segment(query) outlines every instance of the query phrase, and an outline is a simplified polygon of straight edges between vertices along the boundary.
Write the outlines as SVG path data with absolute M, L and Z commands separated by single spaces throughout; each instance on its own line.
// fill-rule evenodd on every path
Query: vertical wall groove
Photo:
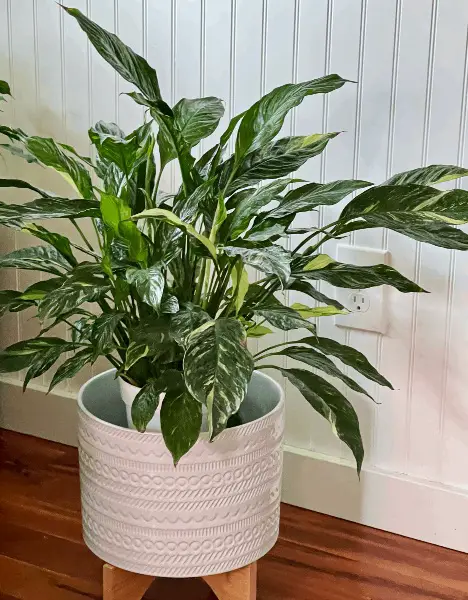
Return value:
M 115 71 L 115 79 L 114 84 L 115 88 L 114 92 L 115 96 L 115 120 L 118 125 L 120 122 L 119 91 L 120 85 L 119 75 Z M 114 33 L 119 36 L 119 0 L 113 0 L 114 18 Z
M 354 137 L 353 174 L 353 178 L 357 179 L 359 172 L 360 149 L 361 135 L 362 101 L 364 82 L 364 70 L 366 33 L 367 11 L 367 0 L 361 0 L 360 34 L 359 43 L 358 77 L 356 99 Z M 351 238 L 354 240 L 354 231 Z
M 93 93 L 92 58 L 91 45 L 89 41 L 90 40 L 86 40 L 86 52 L 88 75 L 88 122 L 90 126 L 94 125 L 93 102 Z M 91 17 L 91 0 L 86 0 L 86 13 L 89 19 Z M 90 147 L 92 146 L 90 142 Z
M 402 4 L 403 0 L 396 0 L 392 59 L 391 80 L 389 111 L 389 120 L 387 141 L 386 164 L 385 175 L 386 179 L 390 178 L 393 172 L 394 149 L 395 137 L 396 112 L 398 83 L 398 77 L 400 46 L 402 10 Z M 376 365 L 378 371 L 381 372 L 384 335 L 378 334 Z M 382 250 L 387 250 L 389 243 L 389 233 L 387 229 L 382 229 L 382 237 L 381 246 Z M 375 446 L 381 430 L 379 425 L 380 421 L 377 418 L 373 432 L 373 446 Z M 381 395 L 381 387 L 377 385 L 376 388 L 375 398 L 379 403 Z
M 421 164 L 426 166 L 428 155 L 429 147 L 431 116 L 431 104 L 433 87 L 434 69 L 434 61 L 436 45 L 438 0 L 433 0 L 432 5 L 428 54 L 424 119 L 421 159 Z M 408 387 L 408 400 L 406 416 L 406 460 L 408 465 L 411 448 L 411 429 L 414 374 L 416 340 L 418 317 L 419 295 L 414 293 L 411 320 L 411 334 L 409 368 Z M 421 271 L 421 243 L 416 241 L 415 258 L 415 266 L 413 278 L 415 282 L 419 283 Z
M 230 74 L 229 81 L 229 117 L 230 119 L 236 114 L 235 99 L 235 85 L 236 63 L 236 34 L 237 12 L 237 0 L 231 0 L 230 29 L 230 59 L 229 70 Z
M 456 252 L 450 249 L 447 299 L 446 304 L 447 308 L 447 312 L 444 337 L 445 338 L 443 359 L 442 364 L 442 370 L 443 376 L 442 380 L 441 399 L 439 418 L 439 428 L 441 444 L 439 455 L 438 475 L 442 479 L 444 457 L 443 442 L 445 435 L 445 425 L 448 381 L 448 377 L 450 365 L 452 338 L 453 304 L 454 296 L 456 263 Z M 460 116 L 458 146 L 457 151 L 457 165 L 463 165 L 465 158 L 466 130 L 468 113 L 468 27 L 467 29 L 465 51 L 463 67 L 463 80 L 460 107 L 461 105 Z M 460 190 L 461 184 L 461 179 L 456 180 L 456 188 Z

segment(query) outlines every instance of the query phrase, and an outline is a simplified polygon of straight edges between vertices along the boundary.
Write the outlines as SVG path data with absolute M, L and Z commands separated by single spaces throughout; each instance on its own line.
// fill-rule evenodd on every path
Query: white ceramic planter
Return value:
M 127 427 L 125 406 L 121 399 L 114 369 L 92 378 L 82 387 L 79 394 L 79 437 L 81 489 L 84 541 L 93 552 L 108 563 L 135 572 L 166 577 L 192 577 L 219 573 L 242 567 L 264 556 L 276 542 L 278 534 L 283 432 L 284 428 L 284 400 L 282 391 L 277 383 L 263 373 L 255 372 L 240 412 L 243 424 L 225 431 L 211 444 L 204 433 L 201 438 L 175 469 L 160 433 L 152 432 L 141 434 Z

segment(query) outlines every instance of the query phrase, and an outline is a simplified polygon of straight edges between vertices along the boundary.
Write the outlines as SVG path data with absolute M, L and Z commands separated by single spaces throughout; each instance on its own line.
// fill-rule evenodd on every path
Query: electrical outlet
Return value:
M 376 332 L 385 334 L 387 329 L 387 314 L 386 297 L 387 293 L 386 286 L 377 286 L 377 287 L 362 289 L 336 288 L 336 299 L 349 310 L 349 314 L 335 316 L 335 324 L 340 327 Z M 337 248 L 337 261 L 360 266 L 367 266 L 379 264 L 389 264 L 391 255 L 388 251 L 369 248 L 344 245 L 339 244 Z
M 364 313 L 368 311 L 370 307 L 370 299 L 365 291 L 358 290 L 352 292 L 349 294 L 347 308 L 352 312 Z

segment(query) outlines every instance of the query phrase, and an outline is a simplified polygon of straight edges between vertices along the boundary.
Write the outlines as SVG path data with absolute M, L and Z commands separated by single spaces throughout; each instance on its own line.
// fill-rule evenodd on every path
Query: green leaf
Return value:
M 141 432 L 146 431 L 147 425 L 154 416 L 160 400 L 160 396 L 165 390 L 167 386 L 165 381 L 162 379 L 150 379 L 139 391 L 132 404 L 131 411 L 132 421 L 136 429 Z
M 311 158 L 321 153 L 327 145 L 330 139 L 336 137 L 339 133 L 327 133 L 307 136 L 287 137 L 278 140 L 245 156 L 236 171 L 236 175 L 227 188 L 227 193 L 230 194 L 244 187 L 255 184 L 266 179 L 274 179 L 286 176 L 296 170 Z M 221 183 L 228 183 L 234 168 L 234 162 L 232 158 L 222 164 Z
M 127 371 L 142 358 L 148 355 L 150 350 L 148 345 L 145 343 L 131 342 L 127 349 L 125 361 L 124 370 Z
M 253 242 L 261 242 L 286 235 L 288 227 L 292 222 L 294 218 L 294 214 L 285 218 L 276 220 L 262 214 L 260 214 L 254 221 L 250 230 L 247 231 L 244 237 L 245 240 Z
M 206 237 L 200 234 L 189 224 L 183 221 L 172 212 L 164 209 L 155 208 L 153 209 L 146 210 L 132 217 L 135 220 L 145 218 L 153 218 L 161 220 L 183 231 L 188 235 L 193 237 L 206 247 L 215 262 L 217 260 L 216 253 L 216 249 L 211 241 Z
M 186 389 L 181 390 L 168 390 L 163 400 L 161 410 L 161 428 L 164 440 L 167 447 L 171 453 L 176 467 L 181 458 L 191 449 L 198 439 L 202 423 L 202 405 L 194 399 Z
M 248 329 L 247 332 L 247 337 L 259 338 L 260 337 L 273 333 L 273 332 L 274 331 L 269 328 L 259 324 L 256 324 Z
M 272 140 L 280 131 L 287 113 L 293 108 L 299 105 L 306 96 L 321 93 L 328 93 L 341 87 L 346 81 L 334 73 L 314 80 L 295 84 L 286 84 L 275 89 L 263 97 L 247 110 L 240 124 L 236 142 L 236 155 L 237 161 L 249 152 L 263 147 Z
M 131 220 L 131 208 L 123 199 L 107 193 L 101 193 L 100 209 L 104 223 L 110 228 L 119 239 L 123 241 L 128 248 L 129 252 L 129 258 L 143 265 L 147 263 L 148 251 L 147 245 L 142 234 Z
M 36 354 L 34 359 L 30 364 L 27 372 L 24 377 L 23 386 L 23 393 L 26 389 L 28 384 L 31 380 L 40 376 L 53 366 L 60 356 L 66 349 L 62 347 L 51 347 Z M 70 344 L 66 347 L 70 350 Z
M 318 206 L 323 205 L 334 205 L 351 193 L 356 190 L 373 185 L 372 183 L 366 181 L 352 180 L 341 180 L 325 184 L 313 183 L 302 186 L 291 191 L 283 198 L 278 207 L 271 211 L 268 216 L 272 218 L 278 219 L 289 215 L 312 210 Z
M 0 94 L 9 95 L 11 96 L 11 92 L 9 84 L 5 81 L 4 80 L 0 80 Z
M 75 354 L 60 365 L 54 375 L 50 384 L 48 392 L 49 392 L 58 384 L 67 379 L 74 377 L 86 364 L 94 362 L 94 348 L 85 348 Z
M 131 209 L 127 203 L 123 199 L 107 193 L 101 193 L 100 208 L 103 222 L 117 235 L 119 235 L 119 226 L 122 221 L 131 218 Z
M 14 220 L 29 221 L 56 218 L 67 218 L 74 219 L 87 217 L 100 218 L 99 202 L 93 200 L 58 198 L 57 197 L 40 199 L 19 205 L 13 205 L 0 203 L 0 221 L 1 225 L 17 227 L 21 225 Z
M 345 364 L 353 368 L 368 379 L 388 388 L 393 389 L 391 383 L 385 378 L 374 368 L 363 354 L 355 349 L 328 338 L 313 336 L 300 339 L 297 343 L 302 343 L 307 344 L 327 355 L 335 356 Z
M 59 356 L 63 352 L 71 351 L 75 348 L 74 344 L 59 338 L 53 337 L 38 337 L 16 343 L 12 345 L 0 352 L 0 373 L 6 373 L 18 371 L 35 365 L 40 358 L 51 350 L 51 354 Z M 48 359 L 51 357 L 47 354 Z
M 46 294 L 56 289 L 61 286 L 64 282 L 64 277 L 53 277 L 43 280 L 39 281 L 35 283 L 30 286 L 21 294 L 21 298 L 25 300 L 34 301 L 42 299 Z
M 25 160 L 29 163 L 39 163 L 36 157 L 25 148 L 22 145 L 16 144 L 1 143 L 0 148 L 7 150 L 11 155 L 19 157 Z M 3 134 L 8 135 L 4 130 L 8 128 L 0 126 L 0 133 L 5 133 Z
M 34 247 L 28 247 L 16 250 L 6 255 L 0 257 L 0 268 L 14 268 L 46 272 L 58 276 L 63 275 L 63 270 L 70 270 L 70 264 L 54 247 L 46 246 L 38 246 Z
M 183 221 L 188 222 L 193 221 L 196 216 L 201 212 L 203 212 L 203 207 L 208 198 L 211 198 L 213 194 L 213 180 L 208 180 L 194 190 L 194 192 L 187 197 L 183 194 L 177 197 L 174 202 L 173 212 Z M 216 200 L 214 204 L 216 207 Z
M 287 282 L 291 273 L 290 267 L 291 257 L 290 252 L 280 246 L 274 245 L 263 248 L 246 248 L 234 246 L 226 246 L 222 249 L 229 257 L 237 256 L 241 257 L 243 262 L 267 274 L 276 275 L 284 286 Z
M 389 221 L 395 220 L 397 226 L 404 226 L 406 219 L 417 218 L 420 222 L 441 221 L 455 224 L 468 223 L 468 192 L 464 190 L 458 190 L 442 191 L 434 188 L 412 184 L 407 185 L 379 186 L 367 190 L 355 198 L 345 207 L 340 216 L 340 221 L 358 217 L 366 219 L 369 217 L 374 218 L 377 214 L 388 216 Z
M 339 314 L 348 314 L 349 311 L 345 309 L 340 310 L 333 306 L 327 306 L 309 307 L 306 305 L 299 303 L 295 303 L 290 307 L 297 311 L 302 317 L 307 318 L 316 318 L 326 316 L 333 316 Z
M 224 430 L 231 415 L 236 413 L 245 397 L 253 369 L 253 359 L 246 346 L 246 332 L 238 320 L 222 318 L 204 324 L 193 332 L 188 338 L 187 347 L 184 358 L 184 375 L 189 392 L 201 403 L 207 406 L 210 437 L 212 439 Z
M 212 134 L 216 129 L 220 120 L 224 113 L 224 107 L 223 103 L 220 99 L 213 97 L 208 97 L 204 98 L 190 99 L 185 98 L 181 99 L 173 108 L 175 123 L 187 145 L 190 148 L 198 144 L 200 140 Z
M 4 125 L 0 125 L 0 134 L 4 135 L 12 141 L 25 141 L 28 137 L 25 132 L 18 128 L 12 128 Z
M 246 110 L 245 112 L 240 113 L 232 118 L 231 119 L 226 130 L 223 133 L 220 138 L 220 143 L 219 145 L 221 149 L 225 147 L 240 120 L 245 116 Z
M 236 262 L 235 268 L 231 272 L 232 292 L 235 296 L 234 306 L 236 310 L 236 314 L 238 314 L 244 302 L 245 297 L 249 287 L 249 283 L 248 274 L 244 267 L 242 262 Z
M 255 314 L 262 317 L 267 320 L 270 324 L 279 329 L 286 331 L 303 328 L 315 331 L 315 326 L 293 309 L 285 306 L 276 306 L 278 307 L 257 308 L 253 309 Z
M 288 283 L 287 288 L 293 290 L 301 292 L 309 296 L 315 300 L 319 302 L 336 308 L 339 310 L 343 310 L 345 307 L 340 303 L 336 300 L 328 297 L 324 294 L 320 292 L 309 282 L 304 280 L 292 278 Z
M 22 293 L 15 290 L 0 290 L 0 317 L 2 316 L 7 312 L 18 312 L 26 309 L 34 305 L 33 301 L 26 300 L 22 298 Z
M 282 373 L 300 392 L 313 408 L 331 424 L 333 431 L 351 450 L 356 460 L 358 473 L 360 473 L 364 456 L 364 452 L 357 414 L 348 400 L 333 386 L 322 378 L 309 371 L 301 369 L 279 369 Z
M 178 313 L 180 309 L 179 302 L 176 296 L 170 294 L 166 294 L 166 292 L 164 292 L 162 297 L 160 309 L 161 313 L 166 314 L 174 314 Z
M 338 378 L 354 391 L 365 395 L 372 399 L 368 392 L 356 382 L 345 374 L 336 366 L 334 362 L 319 352 L 311 348 L 306 348 L 299 346 L 290 346 L 274 354 L 284 356 L 302 362 L 322 371 L 328 375 Z
M 136 165 L 140 146 L 138 139 L 134 136 L 127 139 L 104 133 L 92 127 L 89 131 L 89 136 L 92 142 L 96 147 L 101 159 L 109 163 L 115 164 L 124 175 L 129 178 Z
M 203 178 L 206 178 L 209 172 L 210 166 L 215 155 L 218 149 L 218 145 L 215 145 L 205 152 L 201 157 L 195 164 L 194 167 L 199 173 Z
M 42 322 L 47 318 L 53 318 L 72 311 L 85 302 L 94 302 L 100 299 L 110 288 L 108 281 L 97 277 L 91 277 L 86 281 L 82 281 L 66 280 L 63 285 L 44 296 L 39 302 L 38 307 L 38 316 Z
M 408 213 L 390 214 L 372 214 L 365 215 L 366 228 L 379 227 L 387 228 L 407 236 L 418 241 L 449 249 L 461 250 L 464 251 L 468 250 L 468 235 L 461 230 L 437 221 L 428 221 L 426 217 L 418 213 L 406 212 Z M 350 230 L 352 225 L 359 222 L 349 222 Z
M 302 274 L 308 278 L 326 281 L 334 286 L 355 289 L 361 289 L 384 285 L 390 285 L 395 288 L 404 293 L 413 292 L 424 292 L 425 290 L 415 283 L 405 277 L 391 267 L 383 264 L 368 266 L 357 266 L 338 262 L 334 262 L 323 268 L 305 272 Z
M 86 199 L 91 199 L 94 197 L 92 184 L 90 174 L 81 162 L 70 156 L 51 138 L 43 138 L 34 136 L 27 138 L 25 144 L 27 150 L 43 164 L 60 172 L 66 177 L 82 195 Z
M 133 221 L 122 221 L 119 225 L 119 238 L 124 241 L 128 249 L 130 259 L 138 263 L 144 267 L 146 266 L 148 258 L 148 245 L 143 235 Z
M 31 224 L 23 227 L 22 231 L 30 233 L 36 237 L 52 245 L 67 261 L 72 266 L 77 266 L 77 261 L 73 254 L 69 239 L 63 235 L 53 232 L 51 232 L 39 225 Z
M 74 321 L 73 326 L 71 332 L 72 342 L 78 343 L 90 341 L 94 322 L 97 319 L 93 316 L 87 315 Z M 80 309 L 77 309 L 76 314 L 81 314 Z M 95 349 L 91 348 L 93 356 L 95 358 L 94 350 Z M 57 322 L 62 318 L 58 317 Z
M 180 311 L 172 316 L 170 333 L 172 338 L 181 346 L 186 347 L 187 339 L 192 332 L 193 331 L 205 323 L 211 321 L 211 317 L 200 307 L 191 303 L 186 303 Z
M 326 254 L 318 254 L 311 259 L 303 268 L 304 271 L 312 271 L 325 268 L 331 264 L 335 263 L 336 261 Z
M 0 187 L 12 187 L 22 189 L 28 189 L 37 193 L 43 197 L 47 198 L 54 195 L 34 186 L 28 182 L 18 179 L 0 178 Z
M 315 332 L 315 327 L 316 326 L 301 316 L 298 312 L 291 308 L 283 305 L 273 294 L 270 294 L 262 304 L 252 309 L 255 314 L 264 318 L 273 326 L 285 331 L 296 329 L 305 328 Z
M 258 214 L 261 209 L 274 199 L 279 199 L 279 194 L 295 179 L 280 179 L 262 187 L 256 189 L 249 195 L 243 197 L 237 205 L 232 215 L 229 220 L 229 239 L 235 239 L 247 229 L 252 218 Z
M 159 310 L 164 289 L 165 279 L 161 265 L 154 265 L 147 269 L 140 269 L 132 268 L 126 270 L 126 278 L 129 284 L 135 286 L 136 290 L 143 301 L 158 311 Z
M 91 340 L 94 346 L 95 353 L 96 357 L 100 354 L 106 354 L 113 348 L 114 344 L 113 338 L 116 328 L 125 315 L 124 313 L 104 313 L 95 319 L 91 331 Z
M 151 101 L 161 101 L 161 95 L 156 72 L 147 62 L 144 58 L 135 53 L 132 49 L 127 46 L 115 35 L 105 30 L 89 19 L 77 9 L 63 6 L 64 9 L 77 20 L 81 28 L 87 35 L 90 42 L 101 56 L 125 79 L 134 85 Z
M 390 179 L 386 181 L 384 185 L 397 185 L 410 184 L 433 185 L 459 178 L 464 177 L 468 175 L 468 169 L 453 165 L 431 165 L 426 167 L 422 167 L 394 175 Z

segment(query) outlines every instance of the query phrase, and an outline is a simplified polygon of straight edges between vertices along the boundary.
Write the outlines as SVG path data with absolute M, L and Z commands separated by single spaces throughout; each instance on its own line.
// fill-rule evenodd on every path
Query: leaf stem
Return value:
M 94 249 L 85 236 L 83 232 L 78 224 L 75 219 L 71 218 L 70 220 L 84 242 L 89 251 L 93 251 Z
M 164 167 L 161 167 L 158 175 L 156 179 L 153 191 L 152 198 L 154 205 L 157 206 L 157 192 L 158 192 L 161 179 L 164 169 Z
M 264 357 L 260 355 L 262 355 L 269 352 L 271 350 L 287 345 L 297 343 L 301 343 L 300 340 L 292 341 L 294 340 L 290 340 L 265 348 L 254 355 L 253 354 L 254 359 L 257 359 L 259 360 Z
M 322 233 L 326 232 L 329 228 L 334 226 L 335 225 L 340 221 L 338 220 L 336 221 L 331 223 L 320 229 L 315 230 L 314 232 L 302 240 L 295 249 L 292 250 L 292 255 L 296 254 L 299 250 L 307 244 L 315 237 L 321 233 Z

